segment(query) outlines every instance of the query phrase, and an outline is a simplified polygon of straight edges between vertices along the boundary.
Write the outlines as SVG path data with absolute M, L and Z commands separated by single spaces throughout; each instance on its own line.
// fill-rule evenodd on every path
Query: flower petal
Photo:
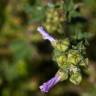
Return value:
M 54 77 L 48 81 L 44 83 L 39 87 L 41 91 L 46 93 L 47 92 L 55 85 L 60 81 L 60 77 L 58 76 L 56 76 Z
M 55 41 L 55 39 L 51 36 L 44 30 L 42 26 L 41 26 L 37 28 L 37 31 L 39 31 L 43 38 L 43 39 L 47 39 L 51 42 Z

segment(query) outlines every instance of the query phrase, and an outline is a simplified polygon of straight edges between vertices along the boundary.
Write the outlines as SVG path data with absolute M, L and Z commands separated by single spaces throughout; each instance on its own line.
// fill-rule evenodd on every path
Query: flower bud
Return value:
M 55 74 L 60 77 L 60 81 L 64 81 L 64 80 L 68 79 L 68 70 L 65 70 L 59 69 L 57 73 Z
M 81 80 L 82 82 L 82 77 L 79 71 L 75 72 L 73 72 L 70 77 L 70 82 L 71 82 L 76 85 L 80 84 Z
M 68 54 L 68 63 L 71 64 L 77 65 L 80 61 L 82 58 L 82 57 L 78 51 L 76 50 L 70 50 Z
M 65 55 L 61 55 L 56 57 L 55 58 L 56 63 L 57 62 L 59 67 L 63 69 L 69 67 L 67 65 L 67 61 L 66 63 L 67 59 Z
M 68 39 L 63 39 L 65 40 L 58 40 L 56 43 L 56 45 L 54 45 L 55 48 L 60 51 L 66 51 L 68 49 L 69 45 L 70 44 Z
M 82 81 L 82 77 L 80 71 L 81 70 L 76 67 L 78 66 L 70 65 L 69 72 L 70 70 L 70 78 L 69 79 L 71 83 L 72 81 L 72 83 L 77 85 Z

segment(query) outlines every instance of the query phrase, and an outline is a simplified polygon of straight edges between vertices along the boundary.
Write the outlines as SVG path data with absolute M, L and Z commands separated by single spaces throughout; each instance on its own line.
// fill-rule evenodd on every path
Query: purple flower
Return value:
M 43 38 L 43 39 L 47 39 L 51 42 L 55 41 L 55 39 L 51 36 L 44 30 L 42 26 L 41 26 L 37 28 L 37 31 L 39 31 Z
M 42 84 L 39 88 L 40 88 L 42 92 L 46 93 L 55 85 L 60 81 L 60 76 L 55 75 L 53 78 Z

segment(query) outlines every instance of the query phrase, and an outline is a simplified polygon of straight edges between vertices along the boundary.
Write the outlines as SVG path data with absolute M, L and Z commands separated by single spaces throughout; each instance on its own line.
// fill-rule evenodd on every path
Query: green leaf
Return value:
M 12 42 L 10 46 L 11 51 L 12 49 L 13 56 L 15 60 L 22 59 L 30 59 L 32 55 L 32 50 L 33 50 L 32 46 L 27 43 L 29 42 L 23 41 L 18 40 L 13 42 Z
M 84 0 L 83 2 L 88 6 L 91 8 L 93 8 L 93 10 L 96 9 L 96 5 L 94 4 L 96 4 L 96 0 Z
M 35 21 L 41 21 L 42 22 L 43 21 L 45 17 L 46 7 L 42 4 L 36 4 L 35 6 L 31 6 L 27 4 L 24 9 L 27 14 L 31 17 L 29 21 L 29 24 Z
M 16 67 L 14 65 L 10 65 L 6 62 L 3 62 L 2 65 L 2 71 L 4 76 L 6 80 L 10 82 L 14 80 L 14 78 L 15 80 L 17 76 Z
M 2 96 L 10 96 L 11 94 L 10 89 L 8 88 L 4 88 L 2 92 Z
M 2 65 L 2 70 L 3 74 L 7 81 L 12 82 L 14 80 L 23 76 L 26 76 L 27 75 L 27 71 L 26 67 L 27 69 L 25 61 L 21 60 L 20 60 L 18 61 L 17 61 L 12 64 L 8 64 L 7 62 L 3 62 Z

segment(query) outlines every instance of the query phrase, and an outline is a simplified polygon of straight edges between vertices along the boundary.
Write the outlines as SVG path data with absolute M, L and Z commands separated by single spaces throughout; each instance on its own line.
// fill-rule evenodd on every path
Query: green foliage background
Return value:
M 50 78 L 55 74 L 58 69 L 56 62 L 52 60 L 52 53 L 54 48 L 51 45 L 47 40 L 43 40 L 41 36 L 37 31 L 37 27 L 41 25 L 49 32 L 49 34 L 58 39 L 61 39 L 67 37 L 73 42 L 74 44 L 76 39 L 78 41 L 82 39 L 86 41 L 86 44 L 88 43 L 87 41 L 89 41 L 89 45 L 86 50 L 87 54 L 88 57 L 90 61 L 89 64 L 89 69 L 84 71 L 86 71 L 87 72 L 83 72 L 84 77 L 82 82 L 79 86 L 71 84 L 68 80 L 67 82 L 67 80 L 57 85 L 47 94 L 45 95 L 54 96 L 71 96 L 73 93 L 77 93 L 81 96 L 95 96 L 96 92 L 96 78 L 95 74 L 96 66 L 96 33 L 96 0 L 0 0 L 0 96 L 43 96 L 44 94 L 40 92 L 39 87 L 42 83 Z M 71 95 L 66 95 L 66 93 L 70 93 Z M 75 95 L 73 96 L 77 96 L 79 95 Z

